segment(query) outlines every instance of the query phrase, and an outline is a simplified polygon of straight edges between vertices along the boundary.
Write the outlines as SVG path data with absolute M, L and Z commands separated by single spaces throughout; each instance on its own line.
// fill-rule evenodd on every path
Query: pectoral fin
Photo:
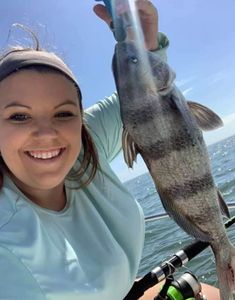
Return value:
M 124 128 L 122 136 L 122 144 L 124 155 L 124 159 L 128 167 L 132 168 L 133 166 L 133 162 L 137 160 L 136 159 L 138 152 L 136 145 L 126 129 Z
M 219 127 L 223 126 L 223 122 L 219 116 L 210 109 L 198 103 L 190 101 L 187 101 L 187 103 L 192 113 L 195 117 L 198 124 L 198 125 L 202 130 L 207 131 L 219 128 Z
M 225 201 L 224 200 L 222 195 L 220 191 L 218 190 L 217 189 L 218 199 L 219 204 L 221 211 L 222 215 L 228 218 L 230 218 L 230 215 L 228 207 Z

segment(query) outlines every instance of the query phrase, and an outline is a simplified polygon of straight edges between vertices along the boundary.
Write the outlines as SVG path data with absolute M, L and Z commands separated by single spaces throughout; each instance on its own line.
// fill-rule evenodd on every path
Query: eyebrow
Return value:
M 12 107 L 21 107 L 31 109 L 31 107 L 17 102 L 11 102 L 11 103 L 5 106 L 4 109 L 6 109 Z M 73 101 L 71 100 L 67 100 L 59 104 L 54 107 L 56 109 L 64 105 L 72 105 L 76 107 L 77 107 L 77 104 Z
M 8 109 L 7 108 L 18 106 L 16 107 L 22 107 L 30 109 L 32 108 L 26 105 L 24 105 L 20 103 L 16 102 L 13 102 L 9 104 L 4 107 L 4 109 Z
M 79 105 L 73 101 L 68 99 L 68 100 L 65 101 L 59 104 L 54 107 L 55 109 L 60 107 L 61 106 L 66 105 L 70 104 L 68 105 L 72 105 L 76 107 Z

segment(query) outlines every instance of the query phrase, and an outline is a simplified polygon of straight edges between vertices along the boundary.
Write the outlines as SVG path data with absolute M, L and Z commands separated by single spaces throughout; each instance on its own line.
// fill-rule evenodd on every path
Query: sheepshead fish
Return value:
M 232 299 L 232 292 L 235 288 L 235 249 L 228 239 L 223 223 L 222 212 L 228 216 L 227 207 L 216 187 L 212 176 L 209 157 L 201 129 L 207 130 L 222 126 L 222 120 L 213 112 L 204 106 L 194 102 L 187 102 L 181 92 L 174 84 L 175 75 L 168 65 L 155 54 L 146 50 L 139 51 L 135 43 L 130 41 L 125 41 L 116 44 L 113 60 L 113 71 L 117 90 L 120 100 L 121 116 L 124 128 L 123 135 L 123 147 L 125 160 L 129 167 L 132 167 L 138 153 L 142 156 L 152 177 L 164 208 L 180 227 L 189 234 L 202 241 L 209 242 L 215 256 L 220 292 L 222 300 Z

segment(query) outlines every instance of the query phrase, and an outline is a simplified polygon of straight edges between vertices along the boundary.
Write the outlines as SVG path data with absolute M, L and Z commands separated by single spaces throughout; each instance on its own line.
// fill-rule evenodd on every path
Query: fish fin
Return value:
M 211 130 L 216 129 L 223 126 L 223 122 L 219 116 L 210 109 L 203 105 L 195 102 L 189 101 L 187 101 L 188 107 L 189 105 L 190 110 L 196 119 L 198 125 L 202 130 L 207 131 Z
M 228 218 L 230 218 L 230 215 L 228 207 L 225 201 L 224 200 L 222 195 L 220 191 L 218 190 L 217 189 L 218 199 L 219 204 L 221 211 L 222 215 Z
M 211 245 L 213 251 L 215 256 L 217 274 L 219 283 L 220 297 L 221 300 L 231 300 L 235 299 L 235 249 L 233 245 L 228 241 L 224 242 L 223 242 L 218 245 L 213 245 L 213 242 Z
M 133 168 L 133 164 L 134 160 L 136 163 L 136 159 L 138 152 L 136 145 L 133 140 L 132 138 L 126 129 L 124 127 L 122 135 L 122 148 L 123 146 L 124 159 L 129 168 Z

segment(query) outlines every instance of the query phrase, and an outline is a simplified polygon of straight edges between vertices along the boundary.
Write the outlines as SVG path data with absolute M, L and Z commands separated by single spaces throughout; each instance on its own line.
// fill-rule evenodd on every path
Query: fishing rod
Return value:
M 145 216 L 145 222 L 148 222 L 161 219 L 169 217 L 169 214 L 165 212 L 156 214 L 153 215 Z M 235 202 L 229 202 L 231 203 L 227 203 L 228 208 L 231 209 L 235 208 Z
M 206 242 L 196 241 L 195 242 L 185 247 L 174 254 L 169 260 L 164 262 L 159 266 L 158 266 L 148 273 L 142 278 L 138 281 L 136 281 L 127 295 L 123 300 L 131 300 L 138 299 L 143 296 L 145 291 L 152 287 L 163 280 L 166 279 L 174 273 L 177 268 L 181 267 L 200 253 L 210 245 Z M 235 223 L 235 216 L 234 216 L 224 223 L 226 228 L 230 227 L 231 225 Z

